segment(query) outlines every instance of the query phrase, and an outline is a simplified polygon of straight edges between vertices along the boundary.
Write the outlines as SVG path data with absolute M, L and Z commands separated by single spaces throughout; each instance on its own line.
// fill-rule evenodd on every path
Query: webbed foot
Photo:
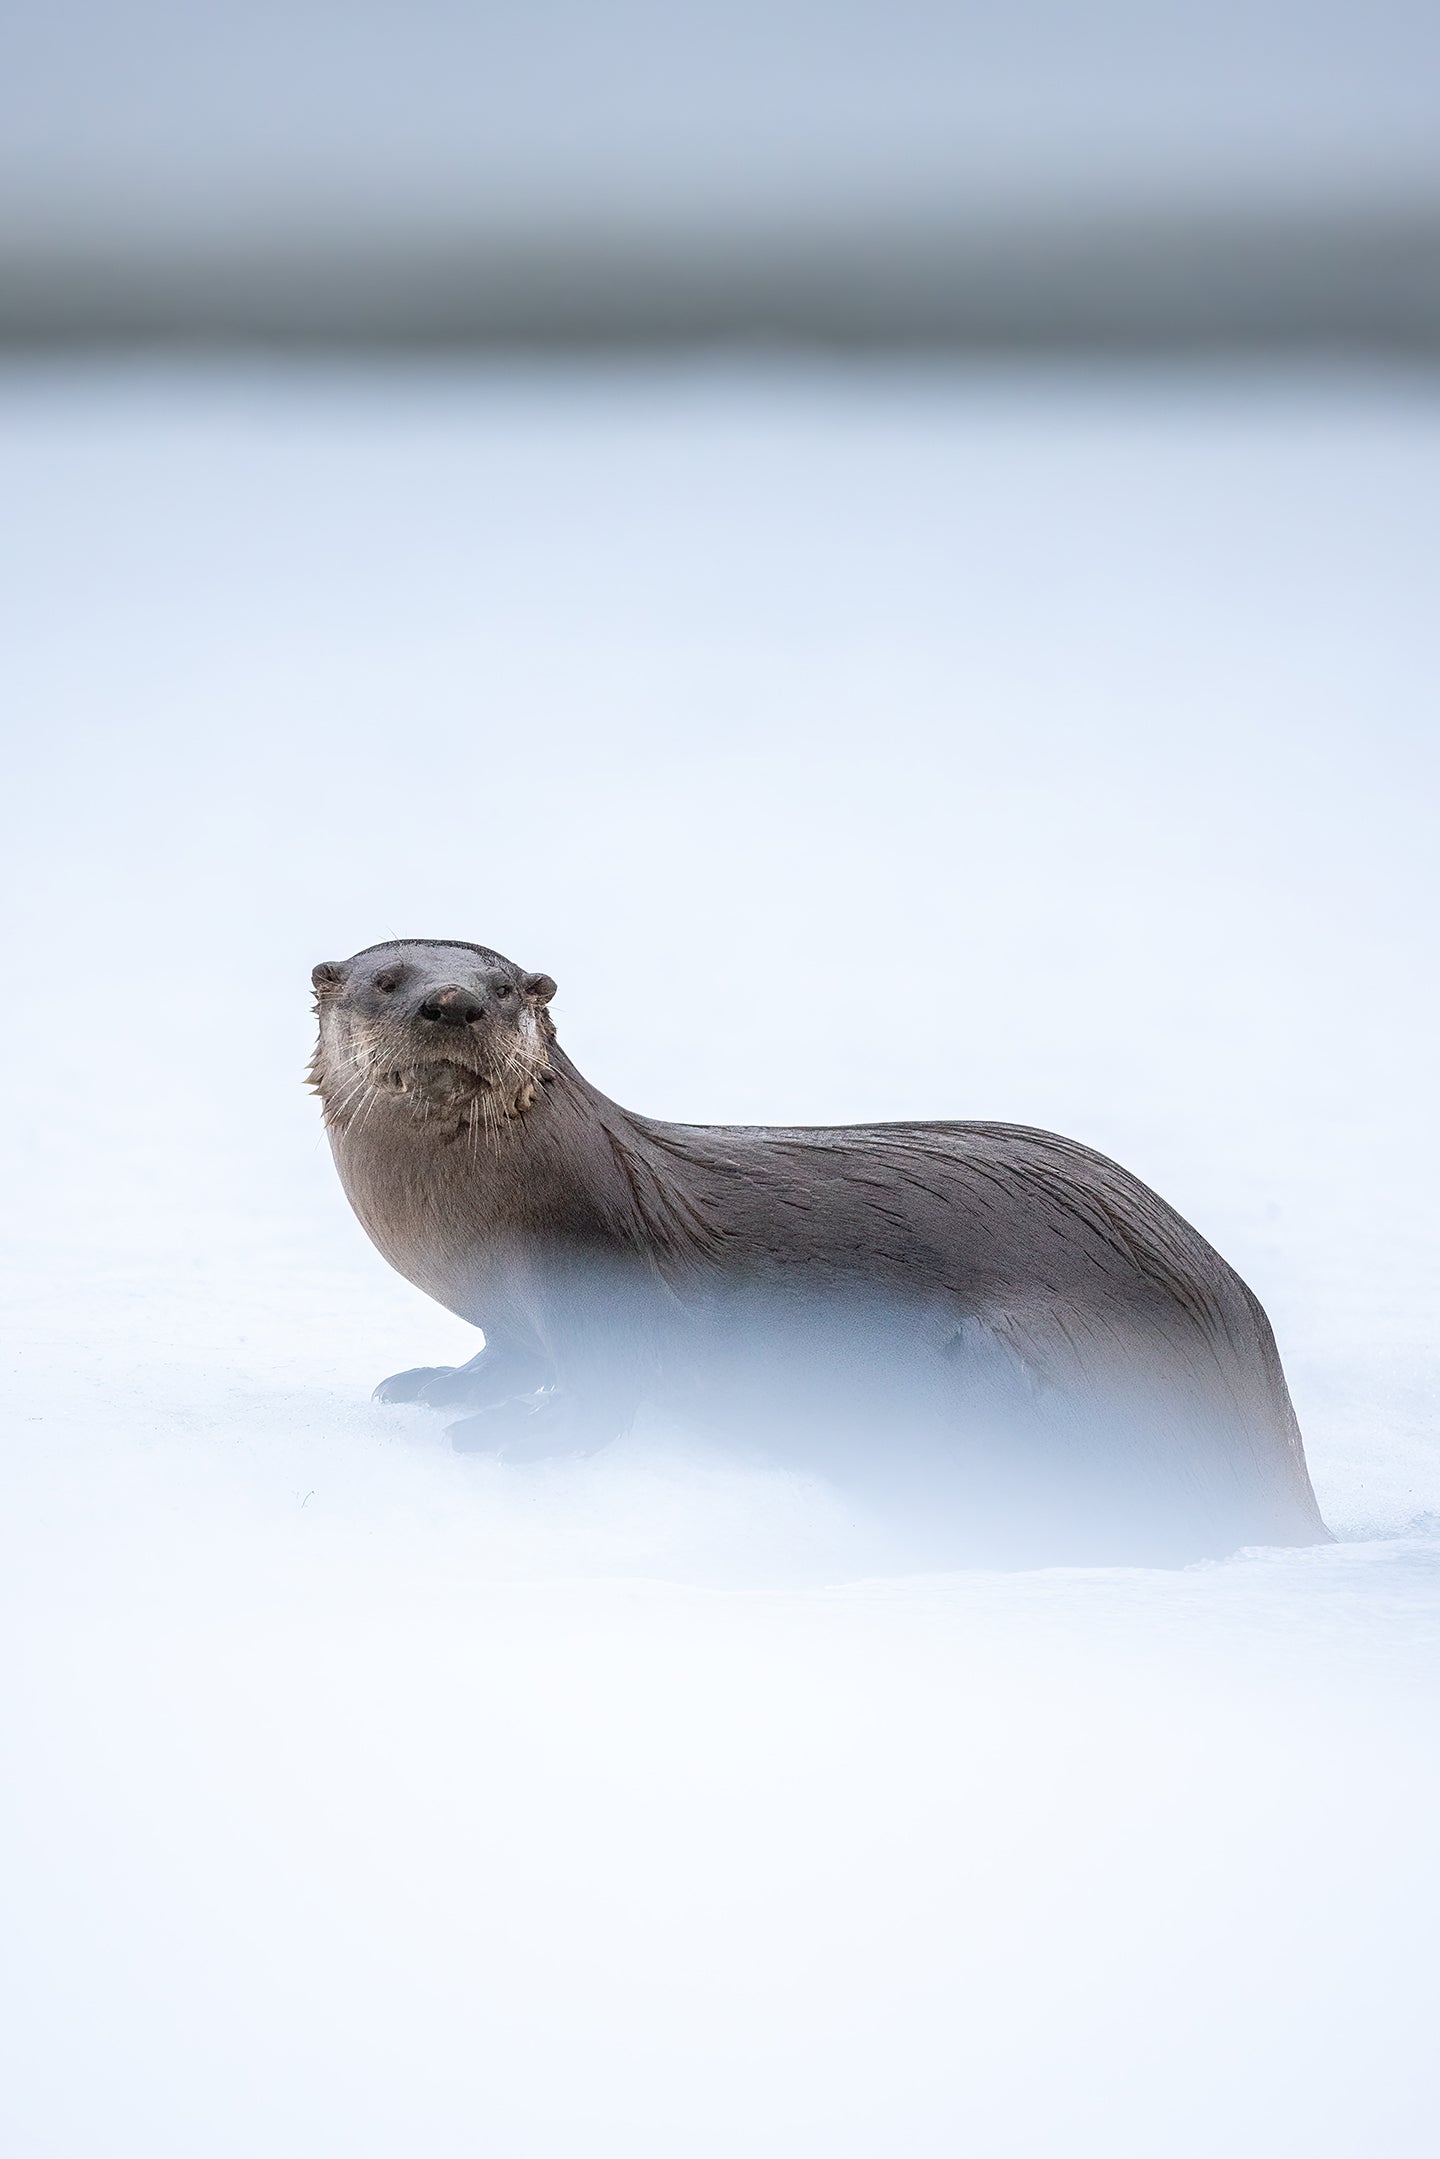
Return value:
M 490 1452 L 507 1462 L 530 1462 L 565 1456 L 584 1456 L 598 1451 L 622 1431 L 624 1423 L 568 1395 L 551 1392 L 509 1399 L 447 1428 L 457 1452 Z
M 485 1349 L 467 1363 L 456 1367 L 420 1367 L 391 1376 L 376 1389 L 372 1399 L 386 1403 L 416 1403 L 429 1408 L 484 1411 L 507 1404 L 514 1397 L 533 1395 L 550 1377 L 544 1361 L 531 1352 L 502 1345 Z
M 511 1445 L 521 1442 L 542 1414 L 538 1399 L 520 1396 L 491 1406 L 446 1427 L 454 1449 L 458 1453 L 487 1453 L 508 1456 Z
M 453 1376 L 459 1368 L 453 1367 L 420 1367 L 399 1372 L 381 1381 L 372 1392 L 373 1402 L 390 1404 L 418 1402 L 429 1399 L 428 1390 L 433 1383 Z

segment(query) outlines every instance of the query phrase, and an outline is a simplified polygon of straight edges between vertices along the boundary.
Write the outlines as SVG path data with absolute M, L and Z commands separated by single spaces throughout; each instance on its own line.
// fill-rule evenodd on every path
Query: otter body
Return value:
M 593 1089 L 559 1048 L 547 1007 L 555 985 L 478 946 L 417 940 L 391 943 L 314 971 L 321 1032 L 312 1071 L 344 1189 L 367 1234 L 402 1275 L 485 1332 L 485 1350 L 467 1366 L 399 1374 L 378 1395 L 464 1411 L 455 1444 L 521 1456 L 591 1450 L 621 1434 L 645 1406 L 906 1501 L 941 1555 L 1005 1561 L 1186 1560 L 1256 1543 L 1310 1544 L 1325 1538 L 1272 1333 L 1257 1299 L 1204 1239 L 1136 1178 L 1088 1149 L 1049 1133 L 990 1123 L 913 1123 L 818 1129 L 690 1127 L 634 1116 Z

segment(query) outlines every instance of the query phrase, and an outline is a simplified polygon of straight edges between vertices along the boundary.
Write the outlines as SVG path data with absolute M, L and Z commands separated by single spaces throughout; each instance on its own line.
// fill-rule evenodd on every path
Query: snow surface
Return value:
M 0 381 L 8 798 L 6 1281 L 4 1955 L 0 2126 L 15 2157 L 716 2155 L 1363 2155 L 1433 2151 L 1440 1781 L 1434 858 L 1440 401 L 1403 376 L 1019 375 L 718 365 L 667 370 L 13 369 Z M 397 932 L 475 937 L 558 976 L 561 1037 L 605 1090 L 654 1114 L 744 1121 L 988 1114 L 1061 1128 L 1116 1154 L 1167 1193 L 1242 1268 L 1274 1318 L 1336 1547 L 1185 1570 L 919 1576 L 895 1567 L 833 1496 L 647 1429 L 594 1461 L 512 1468 L 451 1456 L 437 1422 L 367 1401 L 382 1373 L 468 1354 L 475 1337 L 385 1270 L 346 1211 L 305 1093 L 309 965 Z

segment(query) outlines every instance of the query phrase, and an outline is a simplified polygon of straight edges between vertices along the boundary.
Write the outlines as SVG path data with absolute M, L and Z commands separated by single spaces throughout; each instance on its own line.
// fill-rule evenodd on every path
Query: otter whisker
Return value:
M 357 1139 L 365 1130 L 376 1103 L 380 1098 L 380 1088 L 372 1084 L 367 1098 L 355 1122 L 355 1134 Z
M 338 1124 L 344 1121 L 351 1107 L 363 1093 L 367 1084 L 366 1076 L 362 1072 L 338 1098 L 325 1098 L 325 1117 L 327 1124 Z

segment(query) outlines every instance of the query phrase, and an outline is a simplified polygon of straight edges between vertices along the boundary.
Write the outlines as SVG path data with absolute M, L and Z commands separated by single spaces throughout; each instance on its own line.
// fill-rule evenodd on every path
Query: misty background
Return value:
M 878 2153 L 1420 2159 L 1433 2146 L 1440 1609 L 1435 682 L 1440 679 L 1436 11 L 1407 5 L 573 8 L 114 5 L 0 11 L 0 649 L 4 655 L 3 1435 L 0 2125 L 16 2159 L 278 2155 L 869 2159 Z M 1273 1318 L 1334 1546 L 1189 1568 L 923 1574 L 821 1480 L 777 1474 L 650 1423 L 593 1460 L 514 1466 L 454 1456 L 437 1419 L 369 1403 L 383 1373 L 472 1354 L 477 1337 L 386 1269 L 346 1208 L 308 1095 L 310 966 L 398 933 L 473 938 L 556 976 L 559 1037 L 591 1080 L 644 1113 L 719 1122 L 987 1116 L 1063 1130 L 1126 1162 L 1240 1268 Z
M 806 0 L 667 8 L 654 0 L 514 0 L 180 5 L 171 0 L 10 1 L 0 25 L 0 333 L 14 339 L 143 338 L 627 343 L 700 337 L 1049 346 L 1329 342 L 1432 352 L 1440 325 L 1440 19 L 1431 0 L 1085 0 L 1022 0 L 1004 8 L 945 0 Z

